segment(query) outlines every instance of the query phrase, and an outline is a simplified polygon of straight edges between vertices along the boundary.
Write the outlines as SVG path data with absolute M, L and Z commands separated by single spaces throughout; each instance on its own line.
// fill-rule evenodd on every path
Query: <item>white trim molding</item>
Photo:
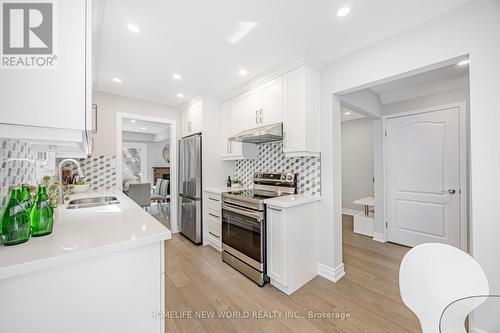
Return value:
M 383 233 L 374 232 L 373 235 L 373 240 L 378 242 L 385 243 L 386 241 L 385 234 Z
M 272 68 L 260 75 L 242 84 L 222 95 L 221 102 L 225 102 L 258 86 L 265 82 L 269 81 L 278 77 L 303 65 L 308 65 L 319 70 L 324 66 L 324 62 L 314 55 L 307 51 L 305 51 L 297 56 L 287 61 Z
M 326 279 L 335 283 L 339 281 L 341 278 L 345 276 L 344 265 L 343 263 L 334 268 L 318 263 L 318 275 Z
M 123 142 L 122 137 L 122 122 L 123 118 L 131 118 L 139 120 L 161 123 L 168 124 L 170 125 L 170 166 L 171 173 L 170 180 L 170 202 L 171 212 L 170 216 L 171 220 L 171 229 L 172 233 L 180 232 L 177 224 L 178 206 L 177 202 L 178 196 L 177 163 L 177 127 L 178 125 L 176 120 L 166 118 L 135 114 L 131 113 L 117 112 L 116 115 L 116 160 L 117 184 L 119 189 L 122 190 L 122 146 Z

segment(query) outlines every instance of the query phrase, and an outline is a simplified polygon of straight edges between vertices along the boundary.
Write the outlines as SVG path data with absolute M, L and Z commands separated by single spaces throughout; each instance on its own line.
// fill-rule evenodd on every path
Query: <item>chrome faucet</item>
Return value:
M 63 186 L 62 173 L 62 169 L 64 165 L 68 162 L 70 162 L 74 163 L 77 167 L 77 171 L 80 178 L 86 177 L 85 176 L 83 170 L 81 167 L 80 163 L 77 160 L 73 159 L 65 159 L 61 161 L 58 166 L 58 179 L 61 185 L 61 187 Z M 64 192 L 65 191 L 61 190 L 62 202 L 64 202 Z

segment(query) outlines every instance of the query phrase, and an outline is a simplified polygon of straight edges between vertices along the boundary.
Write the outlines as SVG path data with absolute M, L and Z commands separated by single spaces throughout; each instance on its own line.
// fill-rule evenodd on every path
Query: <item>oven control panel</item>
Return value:
M 284 173 L 273 173 L 259 172 L 255 172 L 254 175 L 254 183 L 259 184 L 259 183 L 270 184 L 279 184 L 281 185 L 288 184 L 292 185 L 296 183 L 297 177 L 298 174 L 292 172 Z

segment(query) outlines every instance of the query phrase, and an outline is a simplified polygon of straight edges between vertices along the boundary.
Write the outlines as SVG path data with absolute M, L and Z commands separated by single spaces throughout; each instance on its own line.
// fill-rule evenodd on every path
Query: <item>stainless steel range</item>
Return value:
M 222 194 L 222 259 L 262 287 L 268 280 L 266 274 L 266 208 L 263 200 L 281 196 L 295 194 L 296 190 L 297 177 L 296 173 L 264 173 L 260 172 L 254 174 L 253 183 L 253 189 L 232 191 Z

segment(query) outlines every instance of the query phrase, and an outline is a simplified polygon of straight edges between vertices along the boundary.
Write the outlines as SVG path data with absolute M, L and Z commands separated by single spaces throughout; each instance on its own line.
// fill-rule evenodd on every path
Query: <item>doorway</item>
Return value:
M 120 189 L 129 194 L 130 198 L 140 204 L 155 218 L 173 232 L 178 232 L 177 219 L 177 158 L 176 121 L 164 118 L 146 116 L 137 114 L 123 113 L 118 112 L 116 123 L 117 178 Z
M 400 79 L 370 86 L 338 96 L 341 105 L 342 121 L 348 115 L 357 115 L 362 119 L 348 121 L 354 123 L 370 122 L 373 133 L 372 140 L 364 140 L 364 146 L 352 149 L 362 150 L 371 145 L 368 150 L 373 153 L 373 159 L 367 158 L 370 154 L 356 160 L 364 167 L 355 164 L 347 165 L 345 153 L 344 121 L 342 127 L 343 213 L 354 217 L 354 233 L 361 234 L 380 242 L 390 242 L 410 247 L 429 242 L 447 243 L 467 251 L 468 244 L 467 207 L 467 164 L 467 127 L 469 96 L 468 66 L 460 66 L 455 63 Z M 357 193 L 359 199 L 349 198 L 354 207 L 346 207 L 346 197 L 362 188 L 364 193 Z M 363 173 L 350 178 L 353 184 L 345 184 L 346 175 L 361 169 Z M 360 232 L 356 232 L 356 217 L 361 215 L 362 227 Z M 359 133 L 348 140 L 359 141 L 363 135 Z M 370 169 L 373 173 L 373 183 L 369 184 Z M 349 192 L 344 188 L 351 185 Z

